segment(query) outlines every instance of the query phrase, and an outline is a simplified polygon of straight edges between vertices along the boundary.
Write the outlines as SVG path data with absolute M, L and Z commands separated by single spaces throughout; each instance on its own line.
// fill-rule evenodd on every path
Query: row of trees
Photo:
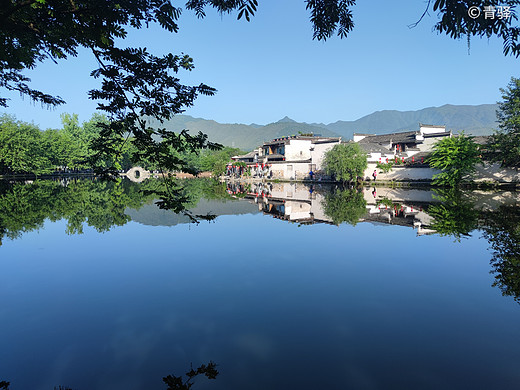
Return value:
M 96 115 L 89 121 L 79 125 L 77 115 L 63 114 L 62 118 L 63 128 L 59 130 L 51 129 L 42 131 L 34 124 L 18 121 L 12 116 L 6 115 L 0 116 L 0 172 L 4 174 L 9 173 L 31 173 L 39 175 L 62 169 L 88 169 L 87 160 L 91 153 L 89 146 L 90 142 L 100 134 L 96 123 L 104 118 Z
M 96 113 L 90 120 L 80 124 L 77 115 L 64 114 L 61 118 L 63 125 L 62 129 L 50 129 L 42 131 L 34 124 L 18 121 L 12 116 L 6 115 L 0 116 L 0 173 L 4 174 L 15 173 L 28 173 L 38 175 L 46 174 L 62 170 L 82 170 L 95 168 L 91 162 L 94 152 L 92 145 L 99 136 L 101 130 L 100 125 L 108 122 L 105 116 Z M 171 152 L 186 166 L 186 170 L 196 173 L 204 171 L 211 171 L 217 173 L 222 173 L 231 156 L 241 153 L 240 149 L 225 147 L 219 150 L 212 150 L 206 149 L 199 151 Z M 118 168 L 126 171 L 137 163 L 147 169 L 160 169 L 160 165 L 155 161 L 144 156 L 139 159 L 139 152 L 133 143 L 127 142 L 122 146 L 117 163 Z M 112 159 L 103 162 L 105 166 L 114 163 Z

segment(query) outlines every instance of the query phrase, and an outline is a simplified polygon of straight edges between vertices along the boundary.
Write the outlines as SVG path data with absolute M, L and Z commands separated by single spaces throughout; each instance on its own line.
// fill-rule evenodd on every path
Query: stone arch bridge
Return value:
M 133 167 L 127 171 L 128 172 L 122 174 L 122 175 L 127 177 L 130 181 L 138 183 L 140 183 L 149 178 L 152 177 L 152 172 L 148 171 L 141 167 L 136 166 L 138 167 Z

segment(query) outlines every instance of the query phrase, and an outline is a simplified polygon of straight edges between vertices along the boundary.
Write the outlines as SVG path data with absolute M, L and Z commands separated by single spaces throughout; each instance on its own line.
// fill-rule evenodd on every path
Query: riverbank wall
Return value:
M 358 184 L 374 186 L 403 187 L 431 187 L 434 175 L 441 173 L 441 170 L 431 168 L 427 166 L 395 166 L 388 172 L 384 172 L 373 163 L 369 163 L 367 168 L 364 173 L 363 182 Z M 497 163 L 477 164 L 475 173 L 464 180 L 462 185 L 468 187 L 489 187 L 520 188 L 520 170 L 513 168 L 503 168 Z M 222 177 L 223 180 L 248 183 L 271 182 L 322 183 L 336 184 L 339 183 L 329 178 L 303 178 L 298 180 L 290 179 L 272 179 L 247 176 L 244 175 L 239 177 Z M 378 173 L 374 182 L 372 174 L 375 170 Z
M 376 164 L 370 163 L 365 171 L 364 176 L 366 181 L 370 180 L 374 171 L 377 171 L 377 181 L 418 182 L 416 181 L 431 182 L 434 176 L 442 171 L 425 166 L 413 167 L 415 166 L 395 166 L 388 172 L 384 172 L 377 168 Z M 515 168 L 506 168 L 502 167 L 497 163 L 485 163 L 483 164 L 477 164 L 474 175 L 468 176 L 465 181 L 472 183 L 507 184 L 520 184 L 520 171 Z

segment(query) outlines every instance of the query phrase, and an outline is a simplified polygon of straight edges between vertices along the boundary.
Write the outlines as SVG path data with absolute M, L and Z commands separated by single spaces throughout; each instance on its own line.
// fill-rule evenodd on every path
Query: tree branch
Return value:
M 411 24 L 407 26 L 407 27 L 411 29 L 416 27 L 428 13 L 429 16 L 428 10 L 431 3 L 431 0 L 428 0 L 428 2 L 425 10 L 417 22 Z

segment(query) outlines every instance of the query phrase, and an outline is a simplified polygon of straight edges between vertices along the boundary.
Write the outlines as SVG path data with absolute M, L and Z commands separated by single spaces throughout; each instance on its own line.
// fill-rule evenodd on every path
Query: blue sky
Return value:
M 260 0 L 257 15 L 249 22 L 236 20 L 236 14 L 220 15 L 209 9 L 204 20 L 197 19 L 192 13 L 184 11 L 180 21 L 180 33 L 170 34 L 156 26 L 129 33 L 127 46 L 144 46 L 155 54 L 185 52 L 194 58 L 195 70 L 181 73 L 180 78 L 186 84 L 205 83 L 218 89 L 214 97 L 200 97 L 186 114 L 227 123 L 252 123 L 265 124 L 276 121 L 286 115 L 298 121 L 330 123 L 339 120 L 354 120 L 378 110 L 391 109 L 405 111 L 446 104 L 476 104 L 493 103 L 500 100 L 499 88 L 506 86 L 512 76 L 519 77 L 520 59 L 503 56 L 501 40 L 472 38 L 469 56 L 466 39 L 456 41 L 432 31 L 438 15 L 432 13 L 413 29 L 406 27 L 418 19 L 424 10 L 425 1 L 361 1 L 353 8 L 355 28 L 346 39 L 333 38 L 324 42 L 313 41 L 311 24 L 303 0 Z M 88 120 L 97 105 L 88 99 L 87 92 L 97 84 L 88 74 L 97 66 L 88 51 L 80 51 L 80 56 L 57 63 L 45 62 L 29 73 L 34 87 L 62 96 L 68 103 L 50 111 L 13 93 L 9 108 L 1 111 L 15 114 L 19 120 L 32 121 L 43 128 L 60 126 L 60 113 L 65 112 L 80 114 L 80 120 Z

